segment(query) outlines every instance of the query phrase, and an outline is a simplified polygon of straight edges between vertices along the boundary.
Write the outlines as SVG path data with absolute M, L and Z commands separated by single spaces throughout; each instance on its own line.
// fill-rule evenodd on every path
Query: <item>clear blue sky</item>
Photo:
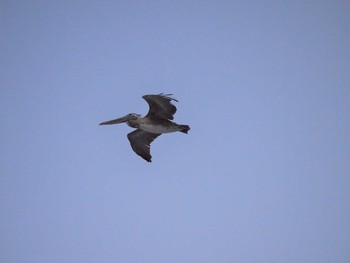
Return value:
M 350 4 L 346 1 L 0 1 L 1 56 L 0 93 L 0 155 L 0 261 L 15 263 L 109 262 L 136 263 L 142 262 L 241 263 L 350 262 Z M 126 136 L 132 129 L 125 125 L 98 127 L 99 122 L 119 117 L 131 112 L 146 114 L 149 108 L 141 95 L 172 92 L 179 101 L 175 121 L 192 126 L 189 135 L 178 133 L 162 135 L 152 143 L 153 163 L 147 163 L 132 151 Z

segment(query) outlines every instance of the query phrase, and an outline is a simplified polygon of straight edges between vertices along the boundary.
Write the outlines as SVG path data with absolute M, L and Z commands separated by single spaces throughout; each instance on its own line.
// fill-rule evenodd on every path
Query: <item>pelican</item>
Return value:
M 150 145 L 157 137 L 164 133 L 169 133 L 178 131 L 187 134 L 190 129 L 188 125 L 177 124 L 177 123 L 170 121 L 174 118 L 173 116 L 176 112 L 176 107 L 170 102 L 174 101 L 179 102 L 175 99 L 170 97 L 173 94 L 164 94 L 163 93 L 156 95 L 145 95 L 141 98 L 145 99 L 149 106 L 149 110 L 146 116 L 142 117 L 138 114 L 132 113 L 120 118 L 100 123 L 100 125 L 106 125 L 117 124 L 125 122 L 129 126 L 136 129 L 127 135 L 133 151 L 148 162 L 151 162 Z

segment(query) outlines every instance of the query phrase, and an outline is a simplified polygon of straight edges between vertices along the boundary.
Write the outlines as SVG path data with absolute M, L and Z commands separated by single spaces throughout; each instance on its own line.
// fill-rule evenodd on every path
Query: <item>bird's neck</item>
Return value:
M 139 122 L 138 124 L 137 120 L 129 120 L 128 122 L 127 120 L 127 125 L 133 128 L 139 128 Z

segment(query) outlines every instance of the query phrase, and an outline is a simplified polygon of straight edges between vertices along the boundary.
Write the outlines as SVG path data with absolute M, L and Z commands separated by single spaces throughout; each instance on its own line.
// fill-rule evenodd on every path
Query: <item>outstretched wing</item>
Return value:
M 145 116 L 151 119 L 159 119 L 172 120 L 173 116 L 176 112 L 176 108 L 171 102 L 172 100 L 177 101 L 176 99 L 169 97 L 173 94 L 164 94 L 162 93 L 158 95 L 145 95 L 141 98 L 143 98 L 146 100 L 149 105 L 149 111 L 147 115 Z
M 159 136 L 161 135 L 159 134 L 155 134 L 143 131 L 139 129 L 136 130 L 128 134 L 127 136 L 130 142 L 132 148 L 136 154 L 137 154 L 147 161 L 150 162 L 152 157 L 150 153 L 150 145 L 153 140 Z

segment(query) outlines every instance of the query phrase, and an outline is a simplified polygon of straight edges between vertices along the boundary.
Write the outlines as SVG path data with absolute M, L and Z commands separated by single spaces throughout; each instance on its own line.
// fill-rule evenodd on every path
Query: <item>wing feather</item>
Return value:
M 143 130 L 138 129 L 128 134 L 127 136 L 130 142 L 132 148 L 134 152 L 144 159 L 148 162 L 151 162 L 152 157 L 150 153 L 150 145 L 153 140 L 159 136 L 160 136 L 160 134 L 156 134 L 143 131 Z
M 173 101 L 177 101 L 176 99 L 169 97 L 173 94 L 166 94 L 160 93 L 162 94 L 154 95 L 145 95 L 141 98 L 143 98 L 146 100 L 149 105 L 149 111 L 147 115 L 145 116 L 151 119 L 156 119 L 173 120 L 173 116 L 176 112 L 176 107 L 170 102 Z

